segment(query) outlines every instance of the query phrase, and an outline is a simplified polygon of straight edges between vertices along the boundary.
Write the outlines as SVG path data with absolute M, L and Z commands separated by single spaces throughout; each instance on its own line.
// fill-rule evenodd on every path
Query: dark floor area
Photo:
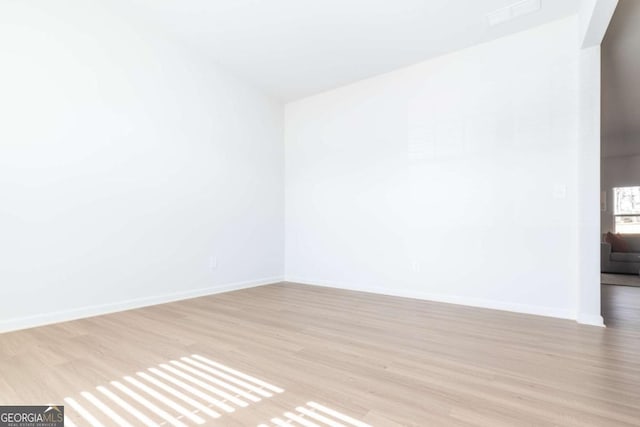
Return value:
M 607 327 L 628 329 L 626 328 L 640 329 L 640 287 L 609 285 L 601 285 L 602 293 L 602 314 Z

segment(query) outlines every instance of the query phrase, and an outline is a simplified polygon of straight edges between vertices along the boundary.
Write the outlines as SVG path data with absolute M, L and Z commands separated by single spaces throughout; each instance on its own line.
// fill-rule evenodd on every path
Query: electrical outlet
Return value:
M 209 266 L 211 271 L 213 271 L 217 269 L 218 265 L 218 260 L 216 255 L 210 257 L 210 259 Z

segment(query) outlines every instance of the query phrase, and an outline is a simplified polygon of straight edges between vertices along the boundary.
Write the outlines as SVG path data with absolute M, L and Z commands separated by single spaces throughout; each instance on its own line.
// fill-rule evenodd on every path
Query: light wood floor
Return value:
M 640 425 L 640 327 L 633 322 L 639 317 L 630 301 L 640 302 L 640 288 L 603 288 L 605 314 L 612 327 L 606 329 L 579 325 L 570 321 L 376 295 L 283 283 L 0 335 L 0 403 L 25 404 L 64 403 L 68 418 L 78 427 L 92 424 L 70 402 L 82 406 L 95 421 L 107 426 L 118 424 L 102 410 L 115 412 L 123 425 L 143 425 L 140 414 L 159 425 L 198 425 L 179 411 L 181 407 L 208 425 L 222 426 L 327 425 L 363 426 L 343 415 L 373 426 L 450 426 L 465 425 L 500 426 L 593 426 Z M 232 385 L 239 389 L 216 399 L 235 410 L 230 414 L 211 403 L 214 390 Z M 148 402 L 163 410 L 169 421 L 145 406 Z M 307 402 L 315 402 L 341 414 L 329 413 Z M 205 358 L 236 370 L 231 370 L 204 361 Z M 118 398 L 131 408 L 125 409 L 116 403 Z M 122 377 L 131 376 L 138 385 Z M 247 395 L 262 399 L 254 402 Z

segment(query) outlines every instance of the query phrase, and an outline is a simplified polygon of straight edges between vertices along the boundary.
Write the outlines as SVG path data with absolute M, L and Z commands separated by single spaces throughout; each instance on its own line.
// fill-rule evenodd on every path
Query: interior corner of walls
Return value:
M 4 333 L 57 323 L 81 319 L 150 306 L 168 303 L 194 298 L 273 284 L 284 281 L 284 276 L 274 276 L 258 279 L 224 284 L 182 292 L 178 292 L 111 303 L 67 310 L 63 311 L 44 313 L 36 315 L 0 320 L 0 333 Z

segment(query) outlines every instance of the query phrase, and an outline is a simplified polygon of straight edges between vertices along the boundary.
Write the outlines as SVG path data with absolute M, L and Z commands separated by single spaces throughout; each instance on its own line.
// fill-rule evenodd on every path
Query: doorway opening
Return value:
M 601 135 L 601 310 L 607 327 L 629 325 L 640 327 L 640 120 L 640 86 L 636 80 L 640 72 L 640 59 L 637 54 L 640 49 L 640 2 L 633 0 L 620 0 L 601 46 L 602 75 Z

